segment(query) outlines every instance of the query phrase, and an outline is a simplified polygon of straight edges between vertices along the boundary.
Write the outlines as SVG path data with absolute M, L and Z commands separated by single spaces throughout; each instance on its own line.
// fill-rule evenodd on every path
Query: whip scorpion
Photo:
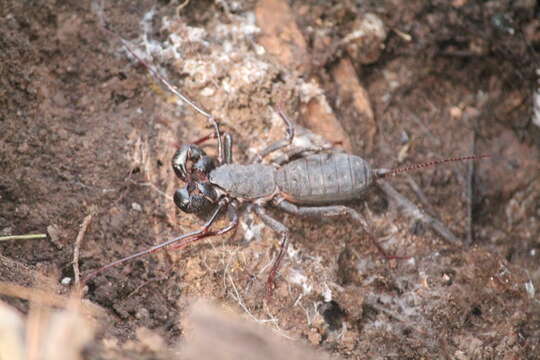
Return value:
M 280 247 L 267 278 L 267 294 L 271 294 L 275 278 L 286 251 L 290 235 L 289 229 L 285 225 L 267 213 L 267 207 L 273 207 L 295 215 L 314 217 L 328 217 L 346 215 L 356 223 L 372 238 L 364 219 L 357 211 L 340 203 L 360 198 L 377 180 L 404 172 L 448 162 L 481 159 L 488 155 L 458 157 L 415 164 L 394 170 L 374 169 L 361 157 L 338 151 L 330 146 L 311 146 L 291 148 L 296 128 L 280 108 L 277 112 L 286 125 L 286 133 L 283 139 L 271 144 L 258 153 L 249 164 L 235 164 L 233 160 L 231 135 L 220 131 L 219 124 L 212 114 L 206 111 L 183 94 L 133 52 L 125 40 L 121 39 L 129 52 L 139 61 L 170 91 L 207 119 L 213 129 L 213 133 L 193 143 L 181 146 L 172 158 L 172 166 L 176 175 L 185 182 L 185 187 L 175 191 L 174 202 L 182 211 L 208 217 L 201 229 L 180 236 L 108 264 L 88 274 L 86 280 L 107 269 L 164 248 L 179 249 L 201 239 L 227 233 L 238 227 L 240 211 L 251 211 L 258 215 L 265 224 L 281 236 Z M 208 156 L 199 144 L 211 139 L 216 139 L 217 157 Z M 212 226 L 218 218 L 226 213 L 231 223 L 222 228 L 213 231 Z M 285 153 L 269 164 L 261 162 L 269 155 L 281 149 Z

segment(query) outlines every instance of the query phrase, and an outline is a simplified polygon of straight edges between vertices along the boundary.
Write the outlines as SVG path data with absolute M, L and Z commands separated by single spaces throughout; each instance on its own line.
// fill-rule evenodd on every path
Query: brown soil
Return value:
M 369 161 L 375 167 L 389 167 L 476 152 L 493 155 L 473 166 L 461 163 L 426 169 L 389 181 L 405 196 L 438 219 L 463 241 L 462 247 L 447 243 L 428 226 L 399 211 L 394 200 L 375 187 L 364 200 L 350 204 L 369 221 L 370 230 L 388 252 L 409 258 L 385 261 L 358 227 L 345 219 L 304 220 L 276 211 L 270 213 L 291 228 L 292 241 L 270 302 L 264 298 L 268 266 L 278 250 L 279 237 L 254 217 L 245 216 L 235 236 L 204 241 L 180 252 L 163 252 L 116 267 L 88 281 L 85 298 L 106 310 L 97 321 L 100 330 L 84 357 L 101 359 L 112 346 L 134 358 L 138 348 L 125 346 L 141 340 L 141 328 L 149 329 L 171 346 L 185 338 L 187 307 L 199 298 L 211 299 L 294 340 L 307 342 L 343 358 L 534 358 L 540 351 L 540 264 L 540 129 L 531 122 L 531 101 L 540 60 L 540 8 L 536 1 L 366 1 L 288 2 L 277 0 L 234 2 L 192 1 L 183 8 L 169 1 L 26 1 L 5 1 L 0 11 L 0 235 L 48 233 L 47 239 L 0 242 L 0 277 L 6 282 L 68 295 L 70 288 L 59 283 L 74 276 L 72 263 L 75 240 L 86 216 L 93 215 L 81 241 L 79 264 L 82 273 L 199 227 L 203 220 L 177 211 L 170 196 L 181 186 L 169 164 L 176 147 L 208 134 L 207 121 L 158 86 L 146 70 L 129 56 L 118 40 L 101 29 L 103 23 L 126 39 L 175 84 L 220 119 L 235 138 L 234 161 L 243 162 L 264 145 L 282 136 L 283 126 L 268 105 L 281 105 L 292 119 Z M 26 314 L 29 301 L 0 293 L 0 298 Z M 358 38 L 347 37 L 360 29 L 368 33 Z M 466 194 L 473 188 L 472 202 Z

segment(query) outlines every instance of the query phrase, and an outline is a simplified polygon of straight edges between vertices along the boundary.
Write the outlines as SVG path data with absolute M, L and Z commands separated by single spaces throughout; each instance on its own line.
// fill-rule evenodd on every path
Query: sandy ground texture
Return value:
M 8 1 L 0 2 L 0 345 L 0 358 L 95 359 L 243 358 L 248 359 L 315 358 L 370 359 L 534 359 L 540 356 L 540 124 L 535 123 L 533 98 L 539 87 L 540 5 L 531 0 L 306 1 L 264 0 L 254 1 Z M 222 128 L 234 136 L 234 162 L 245 163 L 267 144 L 283 137 L 284 126 L 272 107 L 280 106 L 292 120 L 342 150 L 361 156 L 376 168 L 393 168 L 413 163 L 474 153 L 493 155 L 489 159 L 422 169 L 373 185 L 363 198 L 347 204 L 365 217 L 370 232 L 386 253 L 404 258 L 386 260 L 361 228 L 346 218 L 303 219 L 271 208 L 267 211 L 291 230 L 291 241 L 271 299 L 265 298 L 266 277 L 279 248 L 279 237 L 255 215 L 243 214 L 236 234 L 202 241 L 181 251 L 164 251 L 123 264 L 90 279 L 79 294 L 73 290 L 83 275 L 117 259 L 201 227 L 204 219 L 179 212 L 171 198 L 176 189 L 184 186 L 169 166 L 176 148 L 211 133 L 207 120 L 162 87 L 105 26 L 127 40 L 137 55 L 221 121 Z M 16 238 L 28 234 L 45 234 L 40 238 Z M 215 155 L 214 141 L 204 148 Z M 215 226 L 225 226 L 229 221 L 223 217 Z

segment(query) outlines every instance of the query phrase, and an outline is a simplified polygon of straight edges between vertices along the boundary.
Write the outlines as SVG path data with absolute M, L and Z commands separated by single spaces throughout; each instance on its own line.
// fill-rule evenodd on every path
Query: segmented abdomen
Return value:
M 290 162 L 277 171 L 275 179 L 278 187 L 286 198 L 293 202 L 315 205 L 320 204 L 350 200 L 357 198 L 368 188 L 372 181 L 372 172 L 368 163 L 360 157 L 343 153 L 330 153 L 313 155 Z

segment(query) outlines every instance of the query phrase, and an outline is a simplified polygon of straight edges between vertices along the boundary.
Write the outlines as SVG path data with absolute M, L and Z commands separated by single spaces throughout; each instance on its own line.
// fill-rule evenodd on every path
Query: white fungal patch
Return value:
M 227 24 L 223 23 L 218 24 L 215 29 L 218 36 L 223 37 L 229 36 L 232 34 L 241 34 L 245 36 L 251 36 L 260 33 L 260 28 L 256 26 L 256 20 L 254 12 L 246 12 L 242 17 L 238 16 L 234 18 L 241 21 Z
M 322 295 L 324 299 L 324 303 L 325 302 L 329 303 L 328 302 L 332 301 L 332 291 L 325 282 L 324 284 L 323 291 L 322 290 Z
M 524 284 L 525 288 L 526 291 L 530 299 L 534 299 L 535 297 L 535 288 L 533 282 L 530 280 Z
M 206 87 L 199 93 L 203 96 L 208 97 L 212 96 L 216 93 L 216 89 L 212 87 Z
M 156 62 L 173 60 L 180 67 L 177 72 L 189 75 L 185 79 L 188 87 L 206 88 L 209 82 L 213 82 L 216 87 L 221 87 L 233 98 L 242 87 L 249 87 L 266 77 L 269 69 L 269 64 L 257 55 L 264 53 L 264 49 L 260 48 L 253 52 L 254 41 L 253 37 L 260 32 L 260 28 L 256 25 L 255 13 L 251 12 L 231 16 L 231 22 L 210 24 L 206 28 L 189 26 L 180 19 L 163 17 L 161 31 L 168 33 L 167 39 L 162 43 L 151 39 L 153 17 L 156 11 L 152 9 L 143 16 L 141 23 L 141 36 L 132 42 L 135 44 L 134 51 L 139 57 L 156 67 Z M 205 48 L 208 53 L 203 56 L 188 56 L 189 48 L 195 46 Z M 216 79 L 221 79 L 220 83 L 216 83 Z
M 227 86 L 230 92 L 235 92 L 239 89 L 245 86 L 251 85 L 265 78 L 269 67 L 269 65 L 254 58 L 247 57 L 243 62 L 232 65 L 229 70 L 229 77 L 222 82 L 223 86 Z
M 261 239 L 261 234 L 263 227 L 264 229 L 264 224 L 258 223 L 255 219 L 254 215 L 251 213 L 245 216 L 246 220 L 240 221 L 240 225 L 242 228 L 245 242 L 250 242 L 254 240 L 258 240 Z
M 313 287 L 309 282 L 307 276 L 298 270 L 294 269 L 290 269 L 288 275 L 288 281 L 292 283 L 301 287 L 303 291 L 303 296 L 307 295 L 312 292 L 313 288 Z
M 183 64 L 182 71 L 183 73 L 187 73 L 189 75 L 187 81 L 194 83 L 198 85 L 205 85 L 217 76 L 217 69 L 215 65 L 206 61 L 200 59 L 194 58 L 190 58 L 192 59 L 185 60 Z
M 533 95 L 533 112 L 532 121 L 536 126 L 540 127 L 540 68 L 536 70 L 537 75 L 539 78 L 538 82 L 539 86 L 536 90 Z
M 308 103 L 311 99 L 315 98 L 324 94 L 324 93 L 320 86 L 316 82 L 312 80 L 308 82 L 305 82 L 301 80 L 299 82 L 299 94 L 302 102 L 304 103 Z

